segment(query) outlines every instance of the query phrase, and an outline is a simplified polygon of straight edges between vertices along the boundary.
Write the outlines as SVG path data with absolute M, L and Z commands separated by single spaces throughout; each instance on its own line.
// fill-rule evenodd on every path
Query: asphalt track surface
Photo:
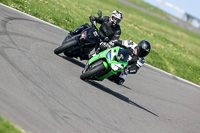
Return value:
M 107 80 L 100 82 L 95 81 L 85 82 L 79 78 L 85 62 L 76 59 L 66 58 L 64 55 L 58 56 L 53 53 L 53 50 L 58 47 L 66 35 L 66 31 L 24 14 L 8 8 L 0 4 L 0 96 L 0 114 L 5 118 L 11 121 L 26 131 L 33 133 L 134 133 L 199 133 L 200 129 L 200 87 L 185 82 L 173 76 L 164 73 L 145 64 L 136 75 L 129 75 L 124 85 L 119 86 Z

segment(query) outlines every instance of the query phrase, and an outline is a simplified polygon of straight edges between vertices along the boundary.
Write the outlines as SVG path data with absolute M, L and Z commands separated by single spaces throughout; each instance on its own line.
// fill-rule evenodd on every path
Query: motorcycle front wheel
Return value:
M 97 74 L 101 73 L 106 70 L 106 69 L 103 63 L 99 65 L 92 69 L 93 70 L 88 70 L 81 75 L 80 78 L 83 80 L 90 79 L 94 78 Z
M 54 53 L 57 55 L 72 47 L 76 46 L 78 44 L 78 40 L 77 39 L 73 39 L 73 40 L 67 42 L 63 44 L 59 47 L 54 50 Z

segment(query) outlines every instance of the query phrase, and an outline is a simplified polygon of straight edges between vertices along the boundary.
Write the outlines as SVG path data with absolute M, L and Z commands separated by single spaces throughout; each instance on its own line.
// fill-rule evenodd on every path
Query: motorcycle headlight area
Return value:
M 111 54 L 111 49 L 107 54 L 106 56 L 109 61 L 112 61 Z
M 85 31 L 81 34 L 81 38 L 85 39 L 87 36 L 87 31 Z
M 112 63 L 111 66 L 111 68 L 115 71 L 122 69 L 123 69 L 122 64 L 123 63 Z

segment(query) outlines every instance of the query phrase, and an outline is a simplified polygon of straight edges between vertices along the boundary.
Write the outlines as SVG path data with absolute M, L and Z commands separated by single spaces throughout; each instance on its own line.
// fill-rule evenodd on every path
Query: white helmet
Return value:
M 119 24 L 123 18 L 123 16 L 121 12 L 117 10 L 116 10 L 114 11 L 113 11 L 110 17 L 110 21 L 113 26 L 115 26 Z

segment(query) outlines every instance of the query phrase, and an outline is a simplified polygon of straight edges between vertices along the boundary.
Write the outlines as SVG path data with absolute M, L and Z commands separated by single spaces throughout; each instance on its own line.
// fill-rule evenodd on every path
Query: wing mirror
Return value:
M 99 18 L 103 17 L 102 16 L 102 11 L 100 10 L 99 9 L 98 14 Z

